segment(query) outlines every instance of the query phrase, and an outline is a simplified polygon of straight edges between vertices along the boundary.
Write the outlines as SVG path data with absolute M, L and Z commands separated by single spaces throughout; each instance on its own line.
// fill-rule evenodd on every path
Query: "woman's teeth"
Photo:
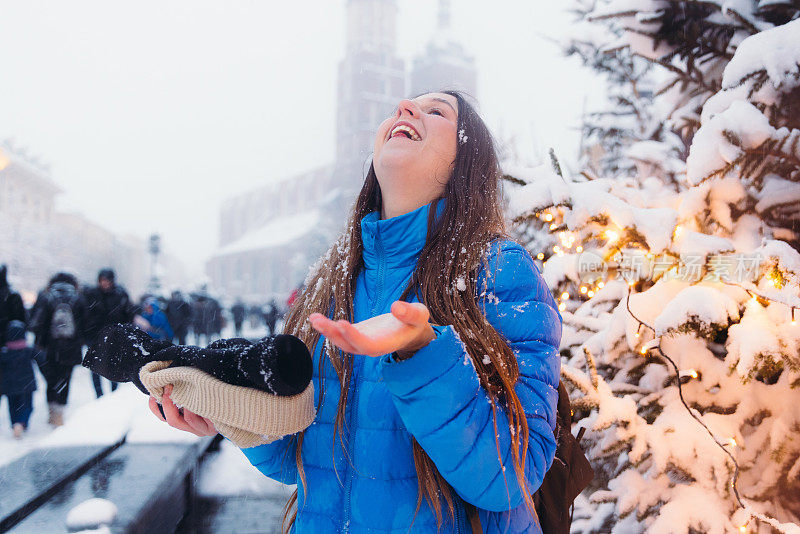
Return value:
M 408 126 L 404 125 L 397 125 L 392 131 L 390 137 L 395 137 L 396 135 L 400 135 L 405 134 L 409 138 L 418 142 L 421 138 L 414 129 Z

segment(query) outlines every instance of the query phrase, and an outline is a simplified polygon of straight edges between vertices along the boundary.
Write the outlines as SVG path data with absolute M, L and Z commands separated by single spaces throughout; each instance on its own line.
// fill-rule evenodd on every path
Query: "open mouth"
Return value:
M 393 127 L 390 133 L 390 138 L 400 137 L 404 137 L 408 139 L 416 141 L 420 141 L 421 137 L 415 129 L 411 126 L 407 124 L 401 123 Z

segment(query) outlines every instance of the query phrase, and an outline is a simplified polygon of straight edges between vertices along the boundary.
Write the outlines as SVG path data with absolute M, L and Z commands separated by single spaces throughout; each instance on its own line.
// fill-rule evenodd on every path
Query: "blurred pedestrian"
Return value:
M 243 323 L 247 312 L 247 308 L 241 299 L 237 299 L 231 308 L 231 313 L 234 323 L 235 337 L 240 337 Z
M 31 321 L 31 330 L 35 333 L 37 347 L 44 351 L 45 357 L 39 368 L 47 384 L 46 394 L 49 412 L 49 424 L 56 426 L 62 426 L 64 407 L 67 403 L 73 367 L 81 363 L 86 323 L 86 304 L 78 290 L 77 278 L 68 273 L 60 272 L 51 278 L 46 289 L 41 293 L 34 307 L 35 311 Z
M 167 303 L 166 310 L 167 319 L 173 331 L 174 335 L 172 341 L 180 345 L 185 345 L 187 341 L 187 337 L 192 317 L 192 311 L 191 306 L 183 297 L 180 291 L 173 291 L 170 299 Z
M 262 309 L 262 315 L 265 323 L 268 329 L 268 335 L 274 335 L 278 316 L 278 313 L 277 305 L 274 299 L 271 299 Z
M 115 283 L 115 274 L 112 269 L 104 268 L 98 274 L 98 286 L 86 290 L 85 299 L 87 307 L 87 317 L 86 338 L 87 344 L 93 344 L 101 330 L 108 325 L 133 323 L 136 308 L 132 304 L 126 291 Z M 92 378 L 96 394 L 98 398 L 103 394 L 100 375 L 93 373 Z M 111 390 L 114 391 L 117 387 L 117 383 L 111 382 Z
M 174 333 L 165 314 L 160 310 L 160 304 L 156 298 L 149 298 L 144 302 L 143 311 L 141 315 L 150 325 L 144 330 L 153 338 L 159 340 L 173 340 Z
M 3 334 L 6 343 L 0 349 L 0 395 L 7 396 L 9 414 L 14 437 L 20 439 L 27 429 L 33 406 L 32 400 L 36 385 L 32 361 L 37 357 L 37 351 L 29 347 L 25 339 L 26 328 L 24 323 L 18 320 L 10 320 Z
M 7 269 L 6 265 L 0 265 L 0 347 L 5 343 L 6 329 L 9 321 L 16 320 L 27 323 L 25 309 L 20 295 L 12 290 L 7 280 Z

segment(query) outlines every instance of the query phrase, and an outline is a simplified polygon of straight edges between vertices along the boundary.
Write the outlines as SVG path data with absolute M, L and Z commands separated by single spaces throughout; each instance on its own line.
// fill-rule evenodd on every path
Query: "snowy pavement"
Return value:
M 199 439 L 193 435 L 173 429 L 155 418 L 147 407 L 148 399 L 131 384 L 121 384 L 115 392 L 96 399 L 89 370 L 77 365 L 73 371 L 68 401 L 64 414 L 65 425 L 56 429 L 49 425 L 44 379 L 36 369 L 37 390 L 34 394 L 34 407 L 28 430 L 19 441 L 12 436 L 6 397 L 0 401 L 0 466 L 7 464 L 34 449 L 75 445 L 114 444 L 125 436 L 126 443 L 183 443 Z M 203 502 L 215 507 L 212 520 L 201 526 L 203 531 L 218 532 L 219 521 L 226 517 L 225 522 L 249 509 L 249 517 L 241 517 L 241 521 L 248 521 L 260 524 L 265 529 L 278 531 L 283 506 L 293 489 L 268 479 L 249 464 L 242 453 L 227 440 L 223 440 L 218 452 L 213 452 L 204 457 L 197 478 L 197 496 Z M 256 330 L 244 332 L 248 337 L 257 338 L 264 334 Z M 110 391 L 110 384 L 104 380 L 104 391 Z M 232 337 L 232 332 L 225 332 L 226 337 Z

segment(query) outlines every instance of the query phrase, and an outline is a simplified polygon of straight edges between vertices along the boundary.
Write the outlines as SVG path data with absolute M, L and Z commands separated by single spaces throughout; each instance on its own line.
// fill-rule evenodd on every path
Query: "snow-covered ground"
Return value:
M 35 447 L 44 439 L 52 433 L 53 429 L 48 423 L 48 411 L 45 393 L 46 385 L 43 378 L 36 369 L 37 389 L 34 393 L 33 410 L 28 430 L 19 441 L 12 436 L 7 399 L 4 395 L 0 401 L 0 465 L 6 464 L 23 455 Z M 76 412 L 83 406 L 96 400 L 95 394 L 91 379 L 91 372 L 87 369 L 77 365 L 73 371 L 67 407 L 64 414 L 65 421 L 70 421 Z M 110 382 L 104 381 L 104 391 L 110 391 Z M 142 400 L 146 399 L 142 394 Z
M 155 418 L 147 407 L 148 399 L 131 384 L 122 384 L 110 395 L 110 383 L 103 378 L 104 397 L 96 399 L 89 369 L 77 365 L 73 370 L 68 401 L 64 414 L 65 425 L 57 430 L 49 425 L 44 379 L 36 368 L 37 390 L 34 394 L 34 406 L 28 430 L 19 441 L 12 434 L 6 396 L 0 400 L 0 465 L 5 465 L 35 448 L 83 444 L 113 443 L 125 435 L 128 442 L 176 442 L 196 439 L 193 435 L 173 429 Z M 245 494 L 274 494 L 285 490 L 262 475 L 249 464 L 241 452 L 225 440 L 220 451 L 209 455 L 200 474 L 202 492 L 206 495 L 218 495 L 223 487 L 230 496 L 240 491 Z M 251 328 L 247 322 L 241 335 L 250 339 L 256 339 L 265 335 L 265 327 Z M 234 337 L 231 325 L 223 333 L 223 337 Z M 212 476 L 203 475 L 205 471 L 210 471 Z

